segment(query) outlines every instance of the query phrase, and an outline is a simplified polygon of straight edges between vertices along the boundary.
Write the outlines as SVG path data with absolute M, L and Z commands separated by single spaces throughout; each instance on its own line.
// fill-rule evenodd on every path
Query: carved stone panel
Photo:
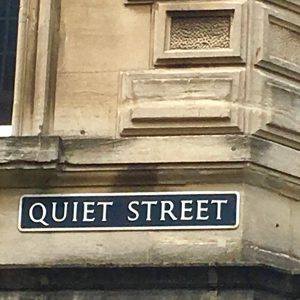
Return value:
M 255 59 L 255 63 L 259 66 L 272 70 L 296 79 L 300 80 L 300 57 L 299 53 L 300 45 L 300 18 L 296 13 L 285 11 L 279 8 L 274 9 L 270 7 L 260 4 L 256 4 L 255 22 L 256 26 L 255 31 L 258 34 L 253 38 L 255 41 L 254 53 Z
M 291 10 L 293 10 L 297 12 L 300 12 L 300 1 L 298 0 L 264 0 L 267 2 L 275 4 Z
M 256 86 L 253 90 L 252 98 L 256 108 L 252 112 L 251 121 L 253 125 L 253 132 L 268 139 L 276 140 L 282 143 L 296 148 L 300 148 L 300 86 L 296 81 L 288 80 L 278 76 L 259 71 L 254 72 L 254 79 Z
M 159 65 L 200 63 L 241 62 L 245 61 L 246 24 L 247 12 L 247 4 L 244 2 L 207 2 L 192 1 L 188 2 L 159 2 L 155 4 L 154 52 L 154 64 Z
M 230 133 L 235 132 L 242 132 L 243 116 L 238 106 L 242 96 L 242 89 L 244 77 L 243 69 L 237 68 L 229 71 L 219 69 L 213 71 L 200 69 L 190 70 L 180 70 L 176 69 L 171 71 L 161 70 L 138 72 L 126 72 L 122 74 L 122 85 L 119 109 L 119 131 L 122 136 L 139 135 L 165 135 Z
M 230 48 L 230 38 L 231 16 L 219 16 L 217 17 L 213 16 L 209 17 L 205 16 L 199 16 L 195 17 L 194 16 L 185 18 L 179 17 L 173 17 L 171 22 L 170 43 L 170 50 L 176 50 L 215 49 Z

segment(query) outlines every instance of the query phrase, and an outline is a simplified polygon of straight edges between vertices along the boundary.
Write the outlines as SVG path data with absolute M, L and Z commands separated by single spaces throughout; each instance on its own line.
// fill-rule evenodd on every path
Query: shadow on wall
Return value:
M 112 192 L 153 192 L 157 191 L 157 186 L 162 187 L 158 183 L 158 172 L 155 167 L 147 165 L 134 164 L 130 164 L 126 169 L 119 170 L 113 181 L 114 183 L 111 188 L 112 188 Z

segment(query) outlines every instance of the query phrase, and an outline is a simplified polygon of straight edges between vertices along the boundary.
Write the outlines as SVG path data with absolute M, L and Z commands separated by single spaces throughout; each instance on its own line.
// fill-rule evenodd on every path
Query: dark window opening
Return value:
M 0 125 L 10 125 L 12 121 L 12 113 L 14 90 L 14 81 L 15 73 L 16 55 L 17 38 L 18 22 L 18 14 L 19 10 L 20 0 L 0 0 Z

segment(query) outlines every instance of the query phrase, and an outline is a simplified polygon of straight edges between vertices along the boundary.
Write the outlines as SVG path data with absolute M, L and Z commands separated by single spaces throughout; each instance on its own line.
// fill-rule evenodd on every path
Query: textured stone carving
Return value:
M 170 49 L 199 49 L 222 48 L 230 48 L 230 16 L 209 17 L 201 16 L 196 17 L 171 17 Z
M 234 63 L 238 63 L 245 62 L 247 11 L 247 4 L 243 1 L 222 3 L 206 1 L 194 1 L 186 2 L 176 1 L 160 2 L 156 3 L 155 15 L 154 38 L 154 65 L 187 64 L 196 64 Z

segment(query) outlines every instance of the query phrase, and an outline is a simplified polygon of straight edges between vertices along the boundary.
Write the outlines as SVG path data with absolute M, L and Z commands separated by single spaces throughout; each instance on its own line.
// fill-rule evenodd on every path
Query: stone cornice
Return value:
M 180 185 L 190 183 L 245 183 L 276 191 L 289 197 L 300 200 L 300 151 L 253 136 L 231 135 L 219 136 L 158 137 L 128 138 L 117 140 L 100 139 L 96 138 L 84 139 L 52 137 L 13 137 L 0 139 L 0 161 L 1 187 L 38 187 L 111 186 L 109 187 L 144 185 Z

